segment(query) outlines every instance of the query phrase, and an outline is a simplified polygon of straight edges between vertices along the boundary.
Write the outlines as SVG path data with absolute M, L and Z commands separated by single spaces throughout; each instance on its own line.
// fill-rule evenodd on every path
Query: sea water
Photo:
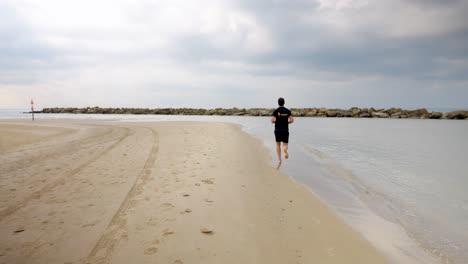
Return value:
M 280 168 L 296 181 L 306 186 L 317 196 L 328 205 L 346 222 L 362 234 L 379 249 L 388 255 L 393 263 L 468 263 L 468 121 L 442 120 L 387 119 L 311 118 L 296 118 L 296 122 L 290 127 L 290 159 Z M 245 131 L 262 140 L 275 158 L 273 126 L 266 117 L 202 116 L 106 115 L 38 114 L 35 118 L 70 118 L 103 119 L 120 121 L 219 121 L 240 124 Z M 24 115 L 17 111 L 10 112 L 0 111 L 0 118 L 30 118 L 30 115 Z

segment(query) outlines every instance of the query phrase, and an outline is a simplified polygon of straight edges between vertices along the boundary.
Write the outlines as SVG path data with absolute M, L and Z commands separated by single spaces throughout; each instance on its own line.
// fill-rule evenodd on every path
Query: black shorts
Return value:
M 287 130 L 276 130 L 274 131 L 276 142 L 281 142 L 288 143 L 289 137 L 289 131 Z

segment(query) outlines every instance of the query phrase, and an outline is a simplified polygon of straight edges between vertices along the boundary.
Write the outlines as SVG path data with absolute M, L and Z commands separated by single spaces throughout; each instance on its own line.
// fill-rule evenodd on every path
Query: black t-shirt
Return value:
M 276 117 L 275 126 L 275 130 L 288 130 L 289 118 L 291 116 L 291 112 L 289 109 L 280 106 L 273 112 L 272 116 L 274 116 Z

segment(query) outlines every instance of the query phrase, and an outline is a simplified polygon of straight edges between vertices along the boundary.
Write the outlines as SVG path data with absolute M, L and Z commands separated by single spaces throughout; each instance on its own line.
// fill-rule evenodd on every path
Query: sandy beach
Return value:
M 303 186 L 294 182 L 279 170 L 274 169 L 274 163 L 262 143 L 243 132 L 238 126 L 223 123 L 181 122 L 126 123 L 122 122 L 75 120 L 2 120 L 0 127 L 0 263 L 231 263 L 386 263 L 385 258 L 357 233 L 335 216 L 332 211 Z

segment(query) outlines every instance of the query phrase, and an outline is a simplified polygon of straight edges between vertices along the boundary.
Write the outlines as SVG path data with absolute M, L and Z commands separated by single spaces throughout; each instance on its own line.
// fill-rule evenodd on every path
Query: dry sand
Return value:
M 273 162 L 261 143 L 242 132 L 237 126 L 220 123 L 182 122 L 130 123 L 104 121 L 60 120 L 13 121 L 0 121 L 0 263 L 282 263 L 385 263 L 383 257 L 365 240 L 337 218 L 332 212 L 306 189 L 272 167 Z

